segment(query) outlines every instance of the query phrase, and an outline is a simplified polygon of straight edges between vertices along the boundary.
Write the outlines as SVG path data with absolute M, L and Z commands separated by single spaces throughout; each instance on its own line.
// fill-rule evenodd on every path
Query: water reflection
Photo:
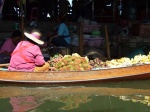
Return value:
M 10 97 L 10 101 L 9 101 L 13 108 L 13 112 L 25 112 L 36 108 L 40 105 L 44 103 L 44 102 L 37 100 L 40 98 L 36 98 L 33 96 L 27 96 L 19 97 L 21 96 L 17 97 Z
M 136 103 L 137 102 L 144 104 L 148 106 L 150 106 L 150 96 L 145 96 L 147 95 L 143 96 L 145 95 L 133 95 L 129 96 L 119 96 L 119 100 L 120 99 L 124 101 L 131 101 Z
M 117 85 L 115 86 L 106 86 L 108 83 L 104 86 L 105 85 L 97 86 L 67 86 L 49 87 L 47 86 L 41 87 L 9 86 L 1 86 L 0 89 L 0 104 L 5 106 L 0 106 L 0 111 L 5 112 L 49 112 L 53 111 L 58 112 L 96 112 L 100 111 L 105 112 L 127 112 L 131 111 L 142 112 L 149 112 L 150 108 L 150 89 L 135 88 L 127 87 L 118 87 L 118 84 L 123 84 L 118 82 L 112 85 Z

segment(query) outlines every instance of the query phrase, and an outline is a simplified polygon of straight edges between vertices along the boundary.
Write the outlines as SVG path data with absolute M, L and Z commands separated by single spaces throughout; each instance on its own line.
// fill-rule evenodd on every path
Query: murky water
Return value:
M 41 85 L 34 85 L 4 84 L 0 84 L 0 112 L 150 112 L 150 80 L 135 80 L 131 81 L 127 81 L 105 82 L 93 82 L 85 83 L 73 84 L 69 84 L 63 85 L 65 84 Z

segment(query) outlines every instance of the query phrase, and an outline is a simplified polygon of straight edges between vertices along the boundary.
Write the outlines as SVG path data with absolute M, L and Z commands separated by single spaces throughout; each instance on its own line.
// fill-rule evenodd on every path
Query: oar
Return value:
M 0 64 L 0 67 L 8 67 L 9 65 L 9 63 L 4 63 L 6 64 Z

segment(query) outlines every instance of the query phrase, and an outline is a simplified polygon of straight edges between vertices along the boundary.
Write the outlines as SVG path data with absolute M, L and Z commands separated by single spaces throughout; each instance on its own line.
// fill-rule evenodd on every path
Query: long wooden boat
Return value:
M 110 80 L 115 79 L 113 80 L 126 79 L 133 79 L 131 80 L 138 79 L 146 79 L 150 78 L 150 64 L 144 64 L 146 65 L 141 65 L 126 67 L 115 68 L 103 69 L 96 70 L 82 71 L 63 71 L 40 72 L 23 72 L 9 71 L 5 71 L 1 70 L 0 73 L 0 81 L 11 82 L 16 82 L 33 83 L 63 83 L 80 82 L 89 81 L 93 81 L 100 80 L 98 81 Z

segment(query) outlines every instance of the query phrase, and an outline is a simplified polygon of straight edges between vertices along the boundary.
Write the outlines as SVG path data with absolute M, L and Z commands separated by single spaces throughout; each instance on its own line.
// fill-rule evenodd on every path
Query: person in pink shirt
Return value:
M 10 59 L 10 56 L 13 51 L 18 43 L 19 43 L 21 39 L 21 35 L 22 35 L 20 31 L 19 30 L 15 30 L 12 34 L 11 37 L 6 40 L 3 44 L 0 50 L 0 64 L 5 63 L 9 63 Z
M 17 46 L 11 55 L 11 58 L 10 63 L 8 69 L 8 70 L 13 71 L 30 71 L 39 72 L 48 71 L 49 69 L 49 63 L 45 62 L 44 58 L 42 54 L 39 46 L 37 45 L 43 45 L 44 43 L 44 42 L 40 40 L 41 35 L 38 31 L 34 31 L 32 32 L 31 33 L 31 34 L 26 32 L 24 33 L 27 38 L 27 40 L 22 40 L 24 41 L 19 42 Z

